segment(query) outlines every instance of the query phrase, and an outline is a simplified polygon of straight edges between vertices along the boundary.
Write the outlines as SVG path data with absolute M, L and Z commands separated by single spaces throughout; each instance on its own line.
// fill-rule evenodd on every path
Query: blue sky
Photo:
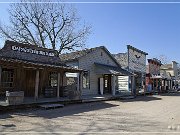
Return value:
M 111 53 L 126 52 L 126 45 L 130 44 L 131 45 L 139 49 L 148 53 L 148 58 L 157 57 L 160 55 L 165 55 L 170 60 L 174 60 L 180 63 L 180 57 L 179 53 L 180 49 L 180 3 L 155 3 L 148 4 L 142 3 L 117 3 L 112 4 L 98 3 L 84 4 L 76 3 L 75 6 L 78 11 L 80 17 L 88 23 L 92 25 L 92 33 L 89 37 L 87 41 L 87 47 L 94 47 L 102 45 L 106 46 Z M 0 3 L 0 11 L 1 21 L 8 22 L 8 16 L 7 11 L 8 4 L 4 4 Z M 180 1 L 176 0 L 163 0 L 164 2 L 180 2 Z M 5 41 L 1 41 L 0 45 L 3 46 L 4 42 Z M 116 2 L 120 2 L 120 0 L 113 0 Z M 130 0 L 133 2 L 137 2 L 137 0 Z M 106 0 L 97 0 L 100 1 L 108 1 Z M 142 0 L 141 0 L 143 2 L 147 2 Z M 159 2 L 163 1 L 159 0 Z

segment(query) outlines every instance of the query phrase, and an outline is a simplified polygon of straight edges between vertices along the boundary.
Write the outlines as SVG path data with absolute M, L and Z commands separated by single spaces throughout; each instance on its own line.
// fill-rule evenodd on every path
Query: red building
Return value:
M 160 74 L 160 69 L 161 65 L 162 65 L 160 60 L 154 58 L 152 59 L 148 59 L 148 63 L 146 71 L 146 83 L 147 91 L 158 90 L 160 91 L 162 88 L 163 77 Z

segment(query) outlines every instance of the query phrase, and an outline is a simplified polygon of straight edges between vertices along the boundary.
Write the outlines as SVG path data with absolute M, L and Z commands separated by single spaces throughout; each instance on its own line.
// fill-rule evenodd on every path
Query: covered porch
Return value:
M 72 91 L 79 91 L 79 93 L 82 89 L 82 78 L 81 76 L 82 70 L 74 69 L 70 67 L 57 66 L 53 65 L 41 64 L 31 62 L 27 62 L 19 60 L 1 59 L 0 62 L 0 75 L 1 77 L 0 86 L 1 100 L 2 98 L 7 96 L 7 91 L 10 92 L 17 92 L 21 91 L 24 93 L 24 97 L 34 98 L 34 100 L 37 100 L 41 98 L 56 98 L 69 97 L 69 92 Z M 74 87 L 67 85 L 66 76 L 65 77 L 66 72 L 77 73 L 79 78 L 77 83 L 72 85 L 74 85 Z
M 167 77 L 160 75 L 152 75 L 147 77 L 149 78 L 148 81 L 147 86 L 147 90 L 150 91 L 161 93 L 162 92 L 166 92 L 172 88 L 172 80 L 168 77 Z M 151 88 L 150 86 L 151 84 Z
M 34 100 L 38 100 L 40 98 L 57 98 L 68 97 L 73 98 L 75 93 L 81 96 L 82 86 L 82 72 L 83 70 L 67 66 L 66 64 L 61 61 L 59 57 L 55 55 L 56 51 L 50 49 L 38 47 L 37 46 L 24 44 L 11 41 L 6 41 L 4 47 L 0 51 L 0 95 L 1 99 L 6 97 L 6 99 L 14 98 L 15 101 L 17 97 L 22 97 L 20 102 L 23 102 L 24 97 L 33 98 Z M 66 72 L 71 73 L 77 73 L 78 80 L 70 85 L 68 85 L 66 77 Z
M 132 77 L 133 75 L 132 73 L 128 72 L 128 71 L 121 68 L 122 67 L 117 67 L 109 65 L 102 64 L 98 63 L 94 63 L 95 67 L 95 71 L 97 75 L 101 75 L 103 77 L 100 77 L 98 82 L 99 86 L 99 94 L 103 95 L 104 94 L 120 95 L 124 94 L 131 95 L 130 85 L 130 81 L 129 77 Z

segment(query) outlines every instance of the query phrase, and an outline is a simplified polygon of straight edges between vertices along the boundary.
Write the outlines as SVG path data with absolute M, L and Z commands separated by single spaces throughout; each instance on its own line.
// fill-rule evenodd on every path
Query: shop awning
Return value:
M 95 67 L 95 70 L 96 74 L 110 74 L 114 75 L 129 76 L 133 76 L 134 74 L 130 72 L 127 71 L 127 70 L 120 68 L 122 67 L 117 67 L 109 65 L 102 64 L 98 63 L 94 63 Z
M 158 79 L 171 80 L 171 78 L 167 76 L 157 75 L 150 77 L 152 79 Z
M 149 77 L 152 79 L 166 79 L 162 76 L 159 75 L 155 76 Z

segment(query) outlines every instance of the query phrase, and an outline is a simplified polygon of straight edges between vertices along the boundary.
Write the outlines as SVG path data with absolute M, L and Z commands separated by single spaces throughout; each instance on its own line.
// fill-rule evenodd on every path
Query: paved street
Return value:
M 1 134 L 15 134 L 15 132 L 24 134 L 25 133 L 33 134 L 35 132 L 41 134 L 51 132 L 68 134 L 72 133 L 77 134 L 83 134 L 87 133 L 94 134 L 118 134 L 122 133 L 137 134 L 145 134 L 149 133 L 156 134 L 173 134 L 180 132 L 180 94 L 172 94 L 150 96 L 144 97 L 142 96 L 135 99 L 124 100 L 118 101 L 111 101 L 91 103 L 79 104 L 73 105 L 69 105 L 62 108 L 51 110 L 30 110 L 14 112 L 3 114 L 0 115 L 0 130 Z

